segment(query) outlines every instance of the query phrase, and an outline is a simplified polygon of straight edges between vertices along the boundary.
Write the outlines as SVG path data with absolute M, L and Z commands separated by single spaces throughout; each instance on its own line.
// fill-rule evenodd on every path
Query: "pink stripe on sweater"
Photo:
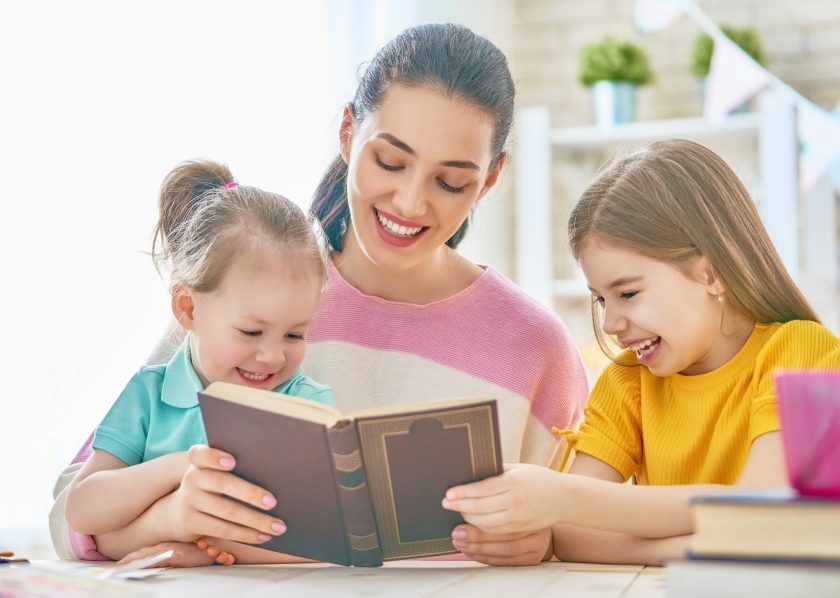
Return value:
M 330 260 L 329 267 L 330 280 L 309 333 L 309 342 L 340 341 L 385 351 L 398 351 L 419 356 L 489 381 L 532 401 L 531 412 L 547 427 L 569 423 L 556 421 L 558 404 L 579 403 L 586 393 L 587 381 L 571 336 L 561 321 L 492 268 L 488 268 L 477 281 L 453 297 L 425 305 L 394 302 L 363 294 L 347 282 Z M 556 396 L 558 387 L 568 389 L 566 396 Z M 567 404 L 567 411 L 579 411 L 579 405 L 572 408 Z

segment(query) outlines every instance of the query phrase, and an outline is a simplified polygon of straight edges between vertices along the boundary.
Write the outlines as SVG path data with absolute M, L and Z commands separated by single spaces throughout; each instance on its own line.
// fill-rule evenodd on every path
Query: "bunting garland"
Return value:
M 802 191 L 809 191 L 825 176 L 840 169 L 840 115 L 827 111 L 808 100 L 788 85 L 773 75 L 735 44 L 690 0 L 637 0 L 635 6 L 635 24 L 640 32 L 660 31 L 675 22 L 681 14 L 688 14 L 715 41 L 708 79 L 704 109 L 704 117 L 711 119 L 720 118 L 767 87 L 770 92 L 780 94 L 794 104 L 797 110 L 798 135 L 801 148 L 800 157 L 800 186 Z

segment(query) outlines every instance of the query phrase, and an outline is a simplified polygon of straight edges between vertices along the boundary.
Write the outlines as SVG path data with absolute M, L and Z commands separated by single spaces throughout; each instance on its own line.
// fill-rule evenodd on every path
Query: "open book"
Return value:
M 496 401 L 482 397 L 408 405 L 344 414 L 322 404 L 272 392 L 217 381 L 198 394 L 209 444 L 235 456 L 237 464 L 234 473 L 268 490 L 277 498 L 277 506 L 269 512 L 287 523 L 287 532 L 258 547 L 335 564 L 378 567 L 384 561 L 456 553 L 451 543 L 451 530 L 463 521 L 458 513 L 443 509 L 441 502 L 447 488 L 496 475 L 502 472 Z

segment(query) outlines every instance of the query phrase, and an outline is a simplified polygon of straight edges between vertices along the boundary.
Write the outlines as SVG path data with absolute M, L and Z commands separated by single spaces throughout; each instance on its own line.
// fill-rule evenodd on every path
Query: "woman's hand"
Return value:
M 235 466 L 235 459 L 225 452 L 202 445 L 193 445 L 188 452 L 190 465 L 183 477 L 180 486 L 168 498 L 169 524 L 176 540 L 190 542 L 201 536 L 210 536 L 252 544 L 261 544 L 285 532 L 285 523 L 268 514 L 256 510 L 270 509 L 276 505 L 276 499 L 265 490 L 238 477 L 230 472 Z
M 506 466 L 506 471 L 502 474 L 479 482 L 451 488 L 447 491 L 442 504 L 444 508 L 460 512 L 466 521 L 486 532 L 497 534 L 525 534 L 544 530 L 562 519 L 562 509 L 561 505 L 563 474 L 536 465 L 516 464 Z
M 232 555 L 225 552 L 218 552 L 213 557 L 205 550 L 193 543 L 187 542 L 164 542 L 159 544 L 139 549 L 127 555 L 117 562 L 117 565 L 124 565 L 137 560 L 153 556 L 169 550 L 173 550 L 173 556 L 157 563 L 153 567 L 192 567 L 209 566 L 216 562 L 226 565 L 231 565 L 235 560 Z
M 473 525 L 465 524 L 456 527 L 452 532 L 453 546 L 462 552 L 466 556 L 472 560 L 490 565 L 503 566 L 533 566 L 552 557 L 551 530 L 547 528 L 530 533 L 494 534 L 485 532 Z

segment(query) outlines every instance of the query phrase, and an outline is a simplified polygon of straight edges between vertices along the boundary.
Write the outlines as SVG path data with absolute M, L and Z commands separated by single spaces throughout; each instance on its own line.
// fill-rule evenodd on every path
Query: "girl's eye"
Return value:
M 626 291 L 619 294 L 622 299 L 630 299 L 636 295 L 638 291 Z
M 376 163 L 383 169 L 390 172 L 402 170 L 402 166 L 395 166 L 384 162 L 378 157 L 376 157 Z
M 304 336 L 303 334 L 295 333 L 289 333 L 285 335 L 288 339 L 297 341 L 304 340 Z
M 239 329 L 239 330 L 244 336 L 251 337 L 257 337 L 261 336 L 262 332 L 263 331 L 257 330 L 253 330 Z
M 450 193 L 461 193 L 465 191 L 465 186 L 459 187 L 454 187 L 450 185 L 442 179 L 438 179 L 438 182 L 442 189 Z

